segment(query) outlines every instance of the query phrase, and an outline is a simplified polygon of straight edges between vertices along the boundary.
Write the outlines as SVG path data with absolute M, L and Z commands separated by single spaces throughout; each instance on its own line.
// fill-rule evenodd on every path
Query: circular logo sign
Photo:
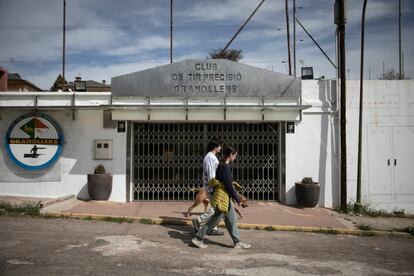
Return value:
M 12 123 L 7 132 L 5 142 L 7 151 L 11 159 L 19 166 L 25 169 L 32 170 L 39 170 L 47 168 L 55 162 L 61 153 L 63 142 L 63 135 L 59 126 L 52 118 L 44 114 L 34 113 L 29 113 L 21 116 Z

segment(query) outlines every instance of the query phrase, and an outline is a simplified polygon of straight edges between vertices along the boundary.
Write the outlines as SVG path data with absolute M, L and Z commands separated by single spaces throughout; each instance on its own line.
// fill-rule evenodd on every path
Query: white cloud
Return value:
M 106 50 L 105 53 L 109 55 L 113 55 L 118 56 L 127 55 L 138 54 L 144 51 L 150 50 L 161 49 L 168 49 L 170 44 L 169 38 L 156 35 L 151 35 L 136 40 L 130 43 L 129 42 L 129 46 L 123 46 L 111 48 Z
M 67 32 L 66 38 L 66 42 L 68 53 L 77 53 L 90 50 L 97 51 L 103 51 L 116 45 L 117 41 L 121 41 L 121 38 L 126 35 L 120 31 L 113 32 L 109 30 L 103 30 L 87 28 L 81 28 Z

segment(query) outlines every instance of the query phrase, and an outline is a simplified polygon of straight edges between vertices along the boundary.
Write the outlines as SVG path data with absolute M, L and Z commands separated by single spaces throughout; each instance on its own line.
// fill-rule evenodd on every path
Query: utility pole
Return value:
M 62 90 L 64 93 L 65 89 L 65 42 L 66 24 L 66 0 L 63 0 L 63 39 L 62 56 L 62 75 L 63 79 Z
M 337 26 L 338 46 L 339 56 L 339 67 L 340 89 L 340 140 L 341 144 L 340 146 L 341 150 L 340 159 L 340 205 L 342 210 L 345 210 L 347 206 L 347 161 L 346 138 L 346 80 L 345 37 L 346 11 L 346 0 L 336 0 L 334 8 L 335 10 L 335 23 Z
M 294 75 L 296 78 L 296 0 L 293 0 L 293 67 Z
M 361 28 L 361 46 L 360 81 L 360 92 L 359 115 L 358 139 L 358 154 L 357 177 L 357 186 L 356 203 L 355 207 L 357 212 L 359 212 L 361 205 L 361 185 L 362 163 L 362 134 L 363 112 L 363 82 L 364 76 L 363 72 L 364 66 L 364 45 L 365 23 L 365 16 L 366 10 L 367 0 L 364 0 L 362 13 Z
M 400 80 L 403 79 L 402 61 L 402 56 L 401 33 L 401 0 L 399 0 L 399 78 Z
M 285 0 L 285 10 L 286 18 L 287 36 L 287 40 L 288 56 L 289 74 L 290 75 L 292 75 L 291 68 L 291 62 L 290 45 L 290 41 L 289 24 L 289 19 L 288 4 L 288 0 Z
M 170 0 L 170 63 L 173 63 L 173 0 Z

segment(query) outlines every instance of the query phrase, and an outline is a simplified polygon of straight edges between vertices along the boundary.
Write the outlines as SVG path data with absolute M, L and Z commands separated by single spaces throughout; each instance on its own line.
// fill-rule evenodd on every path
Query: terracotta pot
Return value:
M 302 206 L 303 207 L 313 207 L 317 206 L 319 199 L 320 187 L 319 183 L 309 184 L 305 184 L 300 182 L 296 182 L 295 185 L 295 192 L 298 205 Z
M 111 194 L 113 177 L 111 173 L 107 173 L 105 174 L 89 174 L 87 175 L 88 181 L 88 190 L 89 196 L 91 200 L 108 200 Z

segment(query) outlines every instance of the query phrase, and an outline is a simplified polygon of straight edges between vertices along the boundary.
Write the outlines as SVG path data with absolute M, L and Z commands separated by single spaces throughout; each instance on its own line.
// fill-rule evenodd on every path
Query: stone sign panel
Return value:
M 301 80 L 291 76 L 270 71 L 239 63 L 226 60 L 206 59 L 204 60 L 186 60 L 112 78 L 111 86 L 113 96 L 117 97 L 130 96 L 144 96 L 155 97 L 159 96 L 176 97 L 192 97 L 196 96 L 205 97 L 211 96 L 218 97 L 230 96 L 239 97 L 245 96 L 292 97 L 300 97 Z

